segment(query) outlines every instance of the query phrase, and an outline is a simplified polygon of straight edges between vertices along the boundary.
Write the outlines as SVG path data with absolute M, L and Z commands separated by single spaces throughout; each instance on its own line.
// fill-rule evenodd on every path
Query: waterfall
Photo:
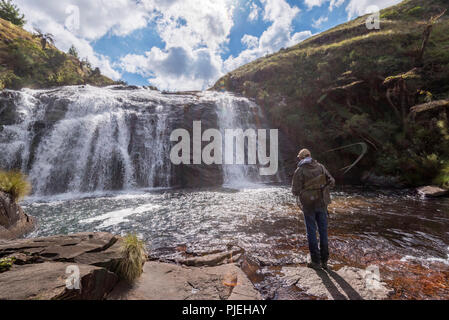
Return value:
M 193 120 L 200 120 L 208 126 L 220 130 L 236 128 L 258 128 L 262 117 L 258 106 L 248 100 L 225 93 L 165 94 L 144 88 L 134 89 L 117 86 L 100 88 L 88 86 L 71 86 L 54 89 L 38 90 L 24 89 L 20 91 L 4 90 L 0 95 L 0 169 L 19 169 L 28 174 L 35 195 L 46 195 L 62 193 L 86 193 L 97 191 L 168 187 L 178 184 L 189 168 L 178 168 L 172 165 L 169 156 L 172 144 L 169 139 L 172 130 L 191 126 Z M 255 165 L 222 165 L 223 184 L 232 185 L 262 182 Z M 215 177 L 211 183 L 216 183 Z
M 223 137 L 226 129 L 258 129 L 258 123 L 262 117 L 259 106 L 246 99 L 235 97 L 229 94 L 222 94 L 217 97 L 216 103 L 217 105 L 218 125 Z M 248 165 L 246 160 L 244 165 L 230 164 L 223 164 L 223 178 L 225 186 L 236 187 L 245 186 L 264 181 L 259 174 L 258 166 L 249 164 Z M 234 164 L 235 162 L 235 145 L 224 144 L 223 149 L 225 154 L 229 153 L 234 154 Z M 247 159 L 247 154 L 244 158 Z

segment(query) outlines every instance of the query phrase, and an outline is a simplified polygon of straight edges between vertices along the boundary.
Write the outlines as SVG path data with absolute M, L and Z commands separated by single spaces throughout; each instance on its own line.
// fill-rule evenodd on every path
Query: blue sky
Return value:
M 55 36 L 56 46 L 65 51 L 73 44 L 78 50 L 81 57 L 87 57 L 92 64 L 99 67 L 104 74 L 114 79 L 121 79 L 134 85 L 154 85 L 163 90 L 200 90 L 208 88 L 220 77 L 230 71 L 261 56 L 298 43 L 313 35 L 373 10 L 395 4 L 401 0 L 138 0 L 15 0 L 27 19 L 26 29 L 38 28 Z

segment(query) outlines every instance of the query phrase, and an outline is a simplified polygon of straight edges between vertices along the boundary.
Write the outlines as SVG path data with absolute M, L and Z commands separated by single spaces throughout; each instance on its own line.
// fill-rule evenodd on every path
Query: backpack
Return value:
M 306 207 L 316 207 L 324 204 L 323 189 L 327 186 L 327 181 L 325 173 L 323 167 L 318 164 L 311 166 L 304 166 L 302 170 L 302 174 L 304 179 L 304 185 L 303 189 L 300 194 L 300 199 L 302 204 Z

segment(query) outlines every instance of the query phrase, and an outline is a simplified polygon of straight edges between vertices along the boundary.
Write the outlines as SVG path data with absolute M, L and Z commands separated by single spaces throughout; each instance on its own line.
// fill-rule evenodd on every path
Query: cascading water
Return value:
M 226 93 L 203 93 L 178 95 L 162 93 L 144 88 L 134 89 L 119 86 L 103 88 L 87 86 L 72 86 L 46 90 L 36 90 L 24 89 L 20 91 L 4 90 L 0 95 L 0 168 L 8 169 L 19 168 L 30 176 L 34 195 L 46 195 L 64 193 L 85 193 L 96 191 L 165 187 L 176 185 L 185 173 L 171 164 L 170 153 L 172 143 L 169 139 L 172 130 L 191 126 L 192 120 L 201 120 L 207 127 L 223 129 L 231 128 L 256 128 L 260 113 L 258 106 L 244 98 L 238 98 Z M 262 182 L 255 165 L 224 165 L 222 171 L 224 183 L 232 185 L 253 182 Z
M 229 94 L 217 94 L 217 112 L 219 128 L 224 137 L 226 129 L 232 129 L 239 128 L 244 130 L 249 129 L 254 129 L 256 130 L 260 128 L 264 119 L 260 109 L 256 104 L 244 98 L 238 98 Z M 265 182 L 273 178 L 268 178 L 260 175 L 258 165 L 248 164 L 240 165 L 236 164 L 235 153 L 236 155 L 235 145 L 230 145 L 225 143 L 223 149 L 225 154 L 229 153 L 234 154 L 234 164 L 223 164 L 223 175 L 224 185 L 237 187 L 250 185 L 256 183 Z M 244 158 L 247 159 L 247 153 Z

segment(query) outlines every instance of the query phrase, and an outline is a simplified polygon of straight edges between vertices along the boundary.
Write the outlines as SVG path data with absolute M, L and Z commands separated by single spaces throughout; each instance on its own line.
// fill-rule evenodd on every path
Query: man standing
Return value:
M 304 149 L 299 152 L 298 157 L 300 161 L 294 175 L 292 183 L 292 193 L 299 199 L 298 203 L 302 208 L 304 215 L 310 254 L 312 263 L 308 263 L 308 267 L 315 269 L 319 269 L 321 264 L 322 269 L 327 269 L 327 263 L 329 255 L 328 246 L 328 214 L 327 207 L 331 202 L 329 189 L 335 185 L 335 180 L 324 166 L 313 159 L 309 150 Z M 317 226 L 320 238 L 320 243 L 318 248 L 317 234 Z

